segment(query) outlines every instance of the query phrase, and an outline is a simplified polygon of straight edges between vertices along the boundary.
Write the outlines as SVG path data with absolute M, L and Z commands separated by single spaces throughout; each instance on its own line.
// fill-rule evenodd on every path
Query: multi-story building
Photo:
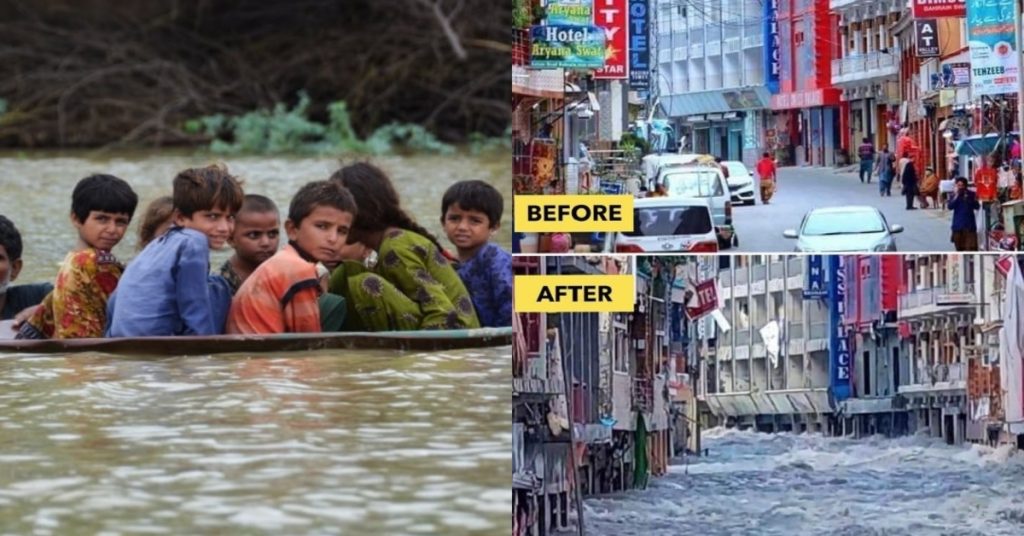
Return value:
M 706 400 L 711 412 L 727 425 L 750 427 L 765 431 L 814 431 L 829 432 L 832 409 L 829 402 L 830 372 L 829 338 L 830 324 L 828 304 L 823 300 L 802 298 L 808 257 L 772 255 L 726 257 L 730 264 L 719 272 L 718 279 L 724 303 L 722 311 L 731 329 L 717 336 L 717 350 L 705 360 Z M 761 335 L 761 329 L 773 322 L 778 326 L 779 350 L 771 354 Z
M 787 164 L 822 166 L 834 166 L 841 151 L 840 89 L 834 86 L 831 73 L 832 59 L 838 55 L 838 16 L 830 14 L 829 0 L 777 0 L 778 37 L 780 44 L 779 67 L 779 92 L 771 97 L 771 108 L 776 112 L 774 124 L 767 125 L 766 134 L 780 161 Z
M 657 0 L 656 27 L 657 79 L 660 107 L 673 122 L 676 132 L 686 137 L 686 151 L 714 154 L 728 160 L 741 160 L 753 165 L 764 146 L 763 130 L 769 116 L 769 100 L 771 96 L 766 71 L 770 64 L 766 57 L 765 3 L 758 0 L 710 0 L 696 3 L 682 0 Z
M 891 138 L 888 126 L 900 105 L 898 77 L 900 62 L 900 49 L 889 30 L 891 25 L 897 22 L 905 3 L 897 0 L 878 2 L 866 0 L 830 0 L 830 10 L 839 17 L 839 55 L 832 62 L 831 78 L 833 85 L 841 89 L 841 146 L 846 148 L 851 162 L 855 161 L 857 147 L 866 136 L 879 148 L 884 144 L 894 147 L 895 138 Z

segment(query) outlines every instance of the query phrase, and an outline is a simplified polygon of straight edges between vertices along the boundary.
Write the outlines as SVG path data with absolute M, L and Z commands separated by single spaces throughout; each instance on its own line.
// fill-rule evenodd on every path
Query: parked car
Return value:
M 657 184 L 664 186 L 666 193 L 669 197 L 680 197 L 706 199 L 709 203 L 720 249 L 726 249 L 739 243 L 732 223 L 733 209 L 726 181 L 717 165 L 692 165 L 690 166 L 676 166 L 665 168 L 659 173 Z
M 889 225 L 884 216 L 878 209 L 868 206 L 850 206 L 813 209 L 804 216 L 799 231 L 791 229 L 784 231 L 783 237 L 797 239 L 796 252 L 869 252 L 898 251 L 893 235 L 903 232 L 904 228 L 899 224 Z
M 755 197 L 755 182 L 753 177 L 749 170 L 742 162 L 736 161 L 725 161 L 722 163 L 727 169 L 729 174 L 727 181 L 732 203 L 756 204 Z
M 709 253 L 718 251 L 718 243 L 708 201 L 702 198 L 666 197 L 636 199 L 634 203 L 634 228 L 631 232 L 606 233 L 605 252 L 630 253 L 656 252 L 661 253 L 683 252 L 688 253 Z

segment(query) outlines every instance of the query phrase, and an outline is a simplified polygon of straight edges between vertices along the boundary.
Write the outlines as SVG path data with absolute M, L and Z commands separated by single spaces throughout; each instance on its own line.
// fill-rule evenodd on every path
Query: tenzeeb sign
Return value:
M 915 18 L 929 18 L 950 17 L 963 18 L 966 14 L 966 7 L 965 0 L 913 0 L 913 14 Z

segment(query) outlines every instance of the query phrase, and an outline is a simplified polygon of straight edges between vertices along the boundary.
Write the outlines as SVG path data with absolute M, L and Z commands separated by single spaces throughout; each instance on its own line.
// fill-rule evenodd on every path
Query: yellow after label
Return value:
M 635 294 L 634 275 L 516 275 L 514 285 L 514 311 L 519 312 L 536 312 L 551 313 L 574 312 L 630 312 L 634 310 Z
M 514 229 L 518 232 L 617 232 L 633 230 L 633 196 L 629 195 L 515 195 L 514 200 Z

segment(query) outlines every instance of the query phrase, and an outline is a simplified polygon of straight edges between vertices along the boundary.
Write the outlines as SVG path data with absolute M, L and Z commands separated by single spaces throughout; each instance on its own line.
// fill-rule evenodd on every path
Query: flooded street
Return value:
M 723 535 L 756 534 L 760 535 L 829 534 L 833 536 L 908 535 L 1018 535 L 1024 533 L 1024 495 L 1020 494 L 1024 476 L 1024 456 L 1012 456 L 1009 447 L 997 449 L 976 446 L 954 447 L 923 437 L 847 439 L 827 438 L 817 435 L 767 434 L 715 429 L 705 435 L 704 446 L 710 449 L 710 456 L 685 466 L 671 466 L 669 475 L 651 480 L 649 489 L 585 501 L 586 534 L 615 535 L 656 535 L 689 534 Z
M 510 347 L 429 355 L 383 352 L 288 354 L 250 359 L 242 356 L 136 359 L 84 354 L 71 357 L 0 356 L 0 527 L 10 534 L 123 533 L 182 534 L 247 532 L 260 529 L 283 534 L 419 533 L 428 534 L 506 534 L 510 533 L 508 477 L 511 465 L 507 376 Z
M 12 219 L 23 234 L 25 267 L 18 283 L 52 279 L 67 251 L 74 246 L 76 237 L 69 220 L 71 193 L 78 180 L 93 173 L 109 173 L 126 180 L 140 196 L 140 204 L 128 235 L 114 251 L 122 261 L 134 256 L 138 222 L 147 204 L 159 196 L 170 195 L 172 178 L 181 169 L 217 162 L 226 163 L 231 172 L 242 179 L 245 192 L 265 195 L 274 200 L 285 218 L 291 197 L 305 182 L 327 179 L 339 166 L 338 158 L 256 157 L 198 155 L 168 151 L 108 154 L 90 159 L 87 153 L 0 153 L 0 213 Z M 476 179 L 484 180 L 497 188 L 504 195 L 506 207 L 501 228 L 494 240 L 506 250 L 511 248 L 511 183 L 508 154 L 499 151 L 478 155 L 378 157 L 370 159 L 390 175 L 406 209 L 422 225 L 437 236 L 442 245 L 450 246 L 439 224 L 442 193 L 455 181 Z M 230 250 L 213 254 L 213 265 L 217 266 L 230 255 Z

